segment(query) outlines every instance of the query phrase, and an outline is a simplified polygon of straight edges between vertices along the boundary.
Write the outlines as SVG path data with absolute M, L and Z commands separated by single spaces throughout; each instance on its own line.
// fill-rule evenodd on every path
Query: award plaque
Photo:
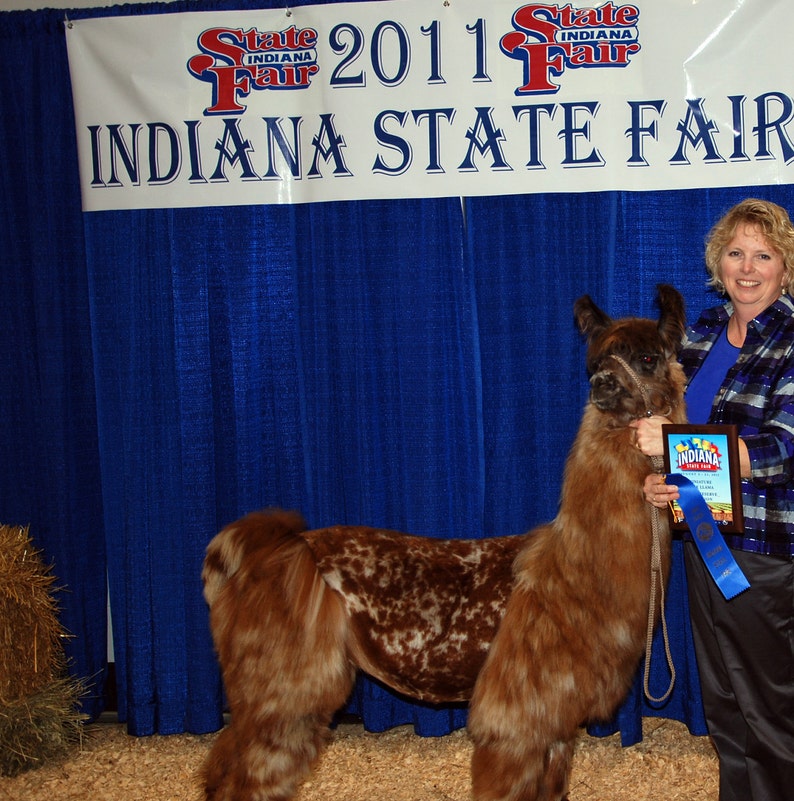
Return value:
M 683 475 L 698 489 L 710 512 L 718 529 L 725 532 L 743 532 L 744 526 L 738 448 L 738 434 L 736 425 L 669 425 L 662 426 L 665 469 L 667 473 Z M 671 526 L 675 529 L 691 529 L 685 518 L 683 509 L 678 502 L 671 502 L 670 507 L 672 517 Z

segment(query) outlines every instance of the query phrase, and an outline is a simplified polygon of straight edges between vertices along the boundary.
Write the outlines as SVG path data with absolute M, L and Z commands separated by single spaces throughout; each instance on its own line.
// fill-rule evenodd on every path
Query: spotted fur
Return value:
M 558 801 L 565 799 L 575 736 L 583 722 L 609 717 L 626 694 L 643 652 L 649 601 L 651 512 L 640 491 L 650 463 L 633 445 L 629 421 L 651 410 L 684 422 L 683 375 L 675 357 L 684 331 L 683 300 L 673 287 L 659 285 L 659 323 L 639 318 L 612 321 L 586 295 L 575 304 L 576 321 L 589 342 L 587 360 L 592 392 L 566 465 L 559 512 L 555 520 L 524 535 L 478 540 L 439 540 L 355 525 L 308 530 L 299 514 L 277 510 L 253 513 L 222 530 L 209 545 L 202 578 L 231 713 L 231 723 L 219 736 L 203 769 L 206 801 L 289 801 L 321 750 L 333 714 L 346 700 L 360 669 L 406 696 L 430 702 L 470 701 L 469 731 L 473 740 L 472 778 L 474 801 Z M 663 569 L 669 569 L 669 532 L 664 529 Z M 624 364 L 643 382 L 642 392 Z

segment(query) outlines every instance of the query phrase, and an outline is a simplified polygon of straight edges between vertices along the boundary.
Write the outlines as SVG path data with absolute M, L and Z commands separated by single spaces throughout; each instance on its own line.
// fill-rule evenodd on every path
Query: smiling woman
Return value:
M 794 619 L 794 320 L 794 304 L 788 293 L 794 279 L 794 227 L 785 208 L 769 201 L 749 198 L 733 206 L 713 227 L 707 240 L 705 259 L 712 286 L 727 297 L 723 305 L 704 311 L 687 333 L 680 359 L 689 380 L 686 397 L 690 423 L 737 425 L 744 528 L 724 536 L 751 588 L 726 601 L 695 553 L 692 542 L 686 545 L 687 573 L 694 636 L 709 730 L 720 759 L 720 801 L 786 801 L 794 778 L 794 723 L 787 711 L 794 705 L 794 690 L 789 669 L 794 655 L 789 635 Z M 663 416 L 637 422 L 638 442 L 650 457 L 659 453 Z M 678 497 L 677 489 L 655 473 L 645 480 L 646 499 L 659 507 Z
M 726 247 L 720 261 L 720 281 L 734 305 L 734 311 L 726 333 L 731 346 L 741 347 L 745 341 L 748 323 L 778 298 L 782 291 L 786 291 L 790 279 L 782 255 L 771 244 L 756 225 L 745 223 L 738 226 L 732 239 Z

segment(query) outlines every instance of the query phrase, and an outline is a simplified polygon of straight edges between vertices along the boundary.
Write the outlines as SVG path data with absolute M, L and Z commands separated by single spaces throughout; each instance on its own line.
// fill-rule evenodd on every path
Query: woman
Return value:
M 790 801 L 794 796 L 794 508 L 794 305 L 788 291 L 794 286 L 794 228 L 785 209 L 767 201 L 747 199 L 728 211 L 708 235 L 705 258 L 711 286 L 728 297 L 726 304 L 706 310 L 688 332 L 680 358 L 688 380 L 686 399 L 690 424 L 737 424 L 739 433 L 739 456 L 745 526 L 743 534 L 723 535 L 751 588 L 726 602 L 690 541 L 684 547 L 693 630 L 707 722 L 719 759 L 721 801 Z M 635 422 L 636 446 L 649 456 L 663 455 L 662 418 L 657 416 Z M 661 509 L 678 497 L 678 488 L 665 483 L 663 475 L 651 474 L 644 485 L 646 500 Z

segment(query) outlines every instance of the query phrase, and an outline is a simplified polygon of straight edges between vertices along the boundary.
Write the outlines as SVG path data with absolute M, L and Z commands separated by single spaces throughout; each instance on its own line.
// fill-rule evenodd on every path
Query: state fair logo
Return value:
M 691 437 L 675 445 L 676 466 L 679 471 L 718 472 L 721 468 L 721 461 L 722 457 L 716 445 L 705 438 L 697 437 Z
M 229 28 L 211 28 L 201 33 L 197 40 L 201 53 L 190 58 L 187 64 L 188 71 L 195 77 L 212 85 L 212 104 L 204 110 L 204 115 L 227 114 L 242 114 L 246 107 L 237 101 L 254 90 L 292 90 L 308 88 L 313 76 L 319 71 L 316 48 L 319 33 L 313 28 L 298 29 L 294 25 L 285 30 L 261 32 L 255 29 Z
M 503 35 L 500 41 L 500 49 L 508 56 L 523 62 L 523 84 L 514 91 L 516 95 L 555 93 L 561 86 L 553 79 L 563 75 L 565 69 L 594 68 L 626 68 L 631 58 L 640 51 L 638 25 L 640 10 L 634 5 L 617 6 L 609 2 L 597 8 L 575 9 L 569 4 L 564 6 L 536 4 L 526 5 L 515 11 L 512 20 L 515 30 Z

